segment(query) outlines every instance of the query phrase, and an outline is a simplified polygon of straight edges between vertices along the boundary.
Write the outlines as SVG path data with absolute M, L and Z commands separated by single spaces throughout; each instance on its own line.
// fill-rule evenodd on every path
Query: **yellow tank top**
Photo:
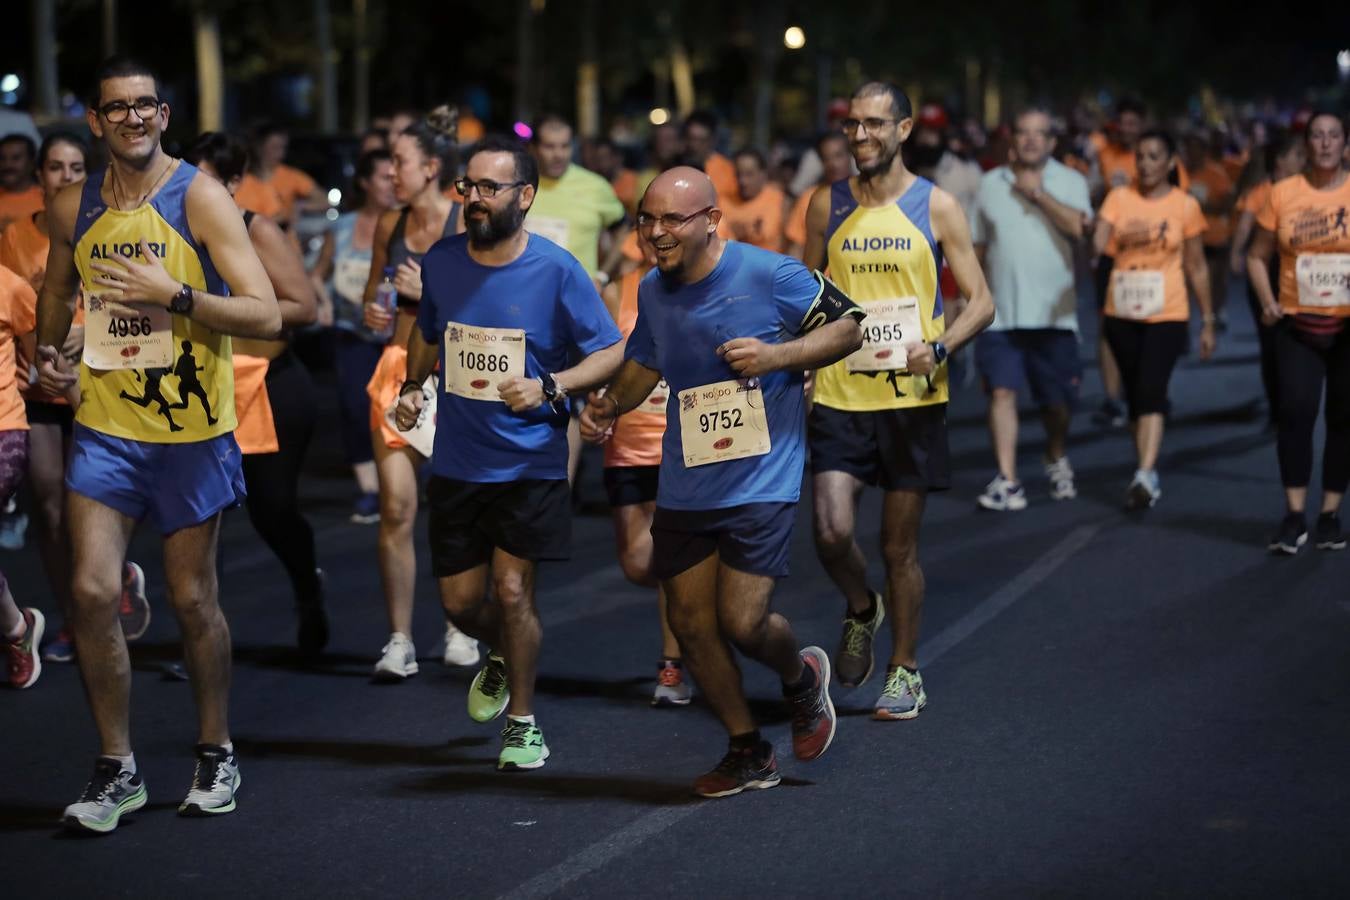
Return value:
M 75 418 L 82 425 L 113 436 L 152 443 L 184 443 L 206 440 L 235 430 L 236 422 L 230 338 L 184 316 L 172 315 L 173 364 L 167 368 L 99 370 L 80 364 L 81 403 Z M 117 252 L 133 257 L 142 239 L 175 280 L 219 296 L 228 292 L 206 252 L 193 241 L 186 217 L 186 192 L 198 170 L 181 160 L 165 185 L 147 203 L 126 212 L 107 207 L 100 195 L 105 172 L 92 173 L 84 185 L 74 236 L 75 263 L 86 295 L 105 292 L 92 281 L 99 273 L 90 265 Z
M 830 218 L 826 234 L 829 275 L 837 285 L 866 311 L 869 302 L 916 298 L 924 341 L 938 340 L 946 329 L 940 285 L 941 249 L 933 237 L 928 208 L 934 184 L 920 176 L 896 202 L 882 207 L 863 207 L 853 195 L 848 178 L 832 184 Z M 913 376 L 901 371 L 849 372 L 845 360 L 817 371 L 813 402 L 845 411 L 874 411 L 941 404 L 948 401 L 948 371 L 945 363 L 929 376 Z

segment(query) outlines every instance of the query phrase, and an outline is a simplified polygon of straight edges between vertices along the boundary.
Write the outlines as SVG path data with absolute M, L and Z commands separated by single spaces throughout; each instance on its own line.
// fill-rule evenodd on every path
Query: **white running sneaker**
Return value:
M 985 492 L 977 498 L 978 505 L 985 509 L 995 511 L 1017 511 L 1024 510 L 1027 506 L 1027 500 L 1023 486 L 1018 482 L 1011 481 L 999 473 L 987 486 Z
M 452 622 L 446 622 L 446 644 L 443 656 L 443 663 L 447 666 L 474 666 L 480 661 L 480 654 L 477 641 L 458 629 Z
M 236 808 L 235 796 L 242 782 L 237 761 L 233 753 L 220 746 L 200 744 L 196 747 L 197 762 L 190 791 L 178 808 L 179 816 L 202 817 L 232 813 Z
M 1044 471 L 1051 485 L 1051 498 L 1057 501 L 1077 498 L 1077 494 L 1074 482 L 1074 472 L 1067 457 L 1067 455 L 1057 460 L 1045 462 Z
M 400 633 L 393 633 L 388 642 L 382 649 L 382 658 L 375 664 L 373 676 L 376 681 L 399 682 L 419 672 L 414 645 L 408 637 Z

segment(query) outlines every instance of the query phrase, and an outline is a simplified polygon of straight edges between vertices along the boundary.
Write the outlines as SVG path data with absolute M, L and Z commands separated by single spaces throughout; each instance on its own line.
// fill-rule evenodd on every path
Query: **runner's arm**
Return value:
M 825 272 L 827 265 L 827 247 L 825 235 L 829 220 L 831 187 L 826 185 L 816 188 L 808 207 L 806 229 L 806 240 L 801 260 L 807 268 L 816 271 Z
M 575 395 L 606 382 L 618 371 L 623 361 L 624 343 L 621 339 L 610 346 L 594 352 L 585 357 L 573 367 L 554 374 L 557 384 L 569 394 Z
M 250 238 L 277 296 L 283 327 L 303 326 L 314 323 L 317 313 L 317 301 L 314 290 L 304 270 L 303 260 L 280 227 L 267 217 L 255 216 L 248 228 Z
M 1093 254 L 1094 258 L 1104 255 L 1108 246 L 1113 230 L 1112 224 L 1099 216 L 1097 220 L 1093 235 Z
M 433 371 L 439 359 L 439 347 L 437 343 L 430 343 L 426 341 L 420 328 L 415 327 L 411 329 L 407 344 L 407 362 L 405 387 L 409 384 L 422 385 Z
M 1252 281 L 1252 290 L 1256 292 L 1256 299 L 1261 300 L 1261 312 L 1269 318 L 1280 318 L 1280 304 L 1275 298 L 1275 293 L 1270 286 L 1270 260 L 1275 254 L 1275 233 L 1256 225 L 1256 234 L 1252 239 L 1252 245 L 1247 248 L 1247 276 Z
M 1184 255 L 1183 259 L 1186 279 L 1197 300 L 1202 316 L 1202 327 L 1200 335 L 1200 359 L 1205 360 L 1212 356 L 1216 344 L 1215 325 L 1207 262 L 1205 258 L 1203 239 L 1198 235 L 1185 239 L 1183 251 Z
M 638 407 L 658 384 L 662 377 L 660 372 L 649 368 L 632 359 L 627 359 L 622 365 L 606 389 L 604 397 L 612 401 L 613 414 L 615 418 Z
M 76 184 L 63 189 L 48 210 L 48 223 L 50 239 L 45 278 L 37 309 L 37 347 L 61 348 L 69 334 L 80 283 L 75 263 L 72 242 L 82 187 Z
M 205 248 L 222 281 L 230 286 L 230 296 L 215 295 L 199 289 L 194 291 L 194 301 L 190 318 L 219 333 L 249 338 L 273 339 L 279 335 L 282 325 L 281 313 L 269 277 L 253 247 L 243 220 L 226 189 L 211 178 L 198 177 L 193 179 L 186 193 L 185 204 L 189 229 L 199 244 Z M 166 308 L 181 285 L 170 278 L 152 254 L 148 260 L 165 276 L 164 288 L 148 300 Z
M 1246 271 L 1245 251 L 1249 241 L 1252 237 L 1255 224 L 1255 214 L 1248 210 L 1243 210 L 1238 220 L 1232 240 L 1230 255 L 1230 268 L 1233 274 L 1240 275 Z
M 934 190 L 930 200 L 930 214 L 934 228 L 934 237 L 939 242 L 962 296 L 968 299 L 961 315 L 945 330 L 942 340 L 949 352 L 955 351 L 994 321 L 995 309 L 991 293 L 972 245 L 968 222 L 962 208 L 952 196 L 941 190 Z

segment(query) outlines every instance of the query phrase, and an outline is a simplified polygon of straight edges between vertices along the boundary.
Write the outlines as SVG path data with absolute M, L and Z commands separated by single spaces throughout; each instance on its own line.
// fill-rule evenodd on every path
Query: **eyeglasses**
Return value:
M 137 98 L 131 105 L 121 101 L 113 101 L 99 108 L 100 115 L 110 123 L 119 124 L 126 121 L 130 112 L 134 110 L 138 118 L 142 121 L 148 120 L 158 113 L 162 104 L 161 99 L 151 96 Z
M 663 230 L 669 232 L 679 230 L 695 218 L 710 212 L 716 207 L 708 206 L 684 217 L 674 213 L 657 216 L 644 212 L 639 212 L 636 218 L 637 227 L 644 231 L 651 231 L 659 221 Z
M 869 134 L 876 134 L 887 125 L 897 124 L 901 120 L 870 117 L 861 120 L 853 118 L 841 119 L 840 127 L 844 134 L 853 134 L 861 127 Z
M 459 178 L 453 182 L 454 189 L 462 196 L 467 199 L 472 190 L 477 189 L 480 197 L 486 199 L 490 199 L 496 196 L 500 191 L 513 189 L 526 185 L 528 182 L 518 181 L 504 184 L 489 180 L 472 181 L 467 178 Z

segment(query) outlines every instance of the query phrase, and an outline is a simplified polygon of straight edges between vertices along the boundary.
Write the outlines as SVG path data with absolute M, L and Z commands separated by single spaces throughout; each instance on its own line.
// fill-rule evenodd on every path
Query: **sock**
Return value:
M 532 725 L 535 725 L 535 717 L 532 713 L 531 715 L 520 716 L 514 715 L 508 715 L 508 719 L 513 722 Z
M 730 745 L 731 749 L 739 751 L 758 750 L 762 741 L 760 730 L 756 729 L 751 732 L 739 735 L 732 735 L 730 738 Z
M 108 754 L 103 754 L 103 758 L 115 760 L 119 762 L 122 771 L 127 772 L 133 775 L 137 773 L 137 768 L 133 753 L 125 756 L 120 756 Z
M 904 670 L 910 674 L 915 675 L 919 673 L 917 667 L 901 666 Z
M 874 591 L 868 590 L 869 602 L 867 609 L 862 612 L 849 611 L 848 616 L 858 621 L 865 622 L 871 621 L 875 617 L 877 609 L 878 596 Z
M 814 689 L 817 685 L 817 677 L 815 671 L 811 666 L 804 664 L 802 674 L 796 682 L 790 684 L 784 681 L 783 686 L 784 693 L 790 695 L 796 695 Z
M 662 657 L 660 669 L 669 666 L 676 668 L 682 668 L 682 662 L 680 658 L 674 657 Z

